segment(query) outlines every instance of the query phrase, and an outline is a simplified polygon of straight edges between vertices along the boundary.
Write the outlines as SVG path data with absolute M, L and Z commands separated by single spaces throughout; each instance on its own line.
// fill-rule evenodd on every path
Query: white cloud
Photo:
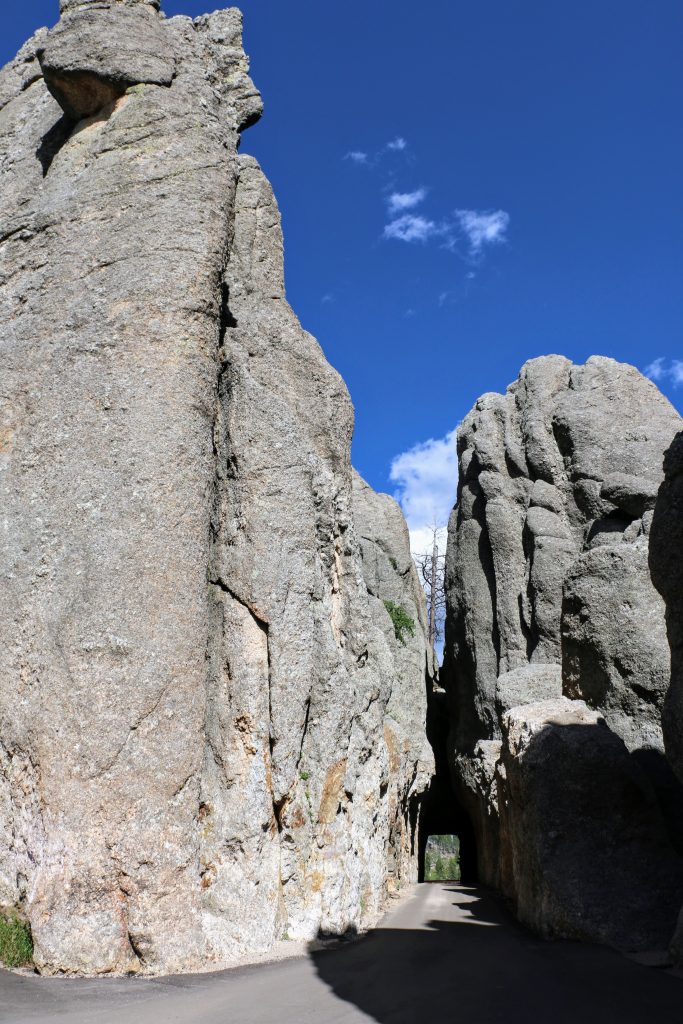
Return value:
M 645 375 L 654 381 L 658 381 L 662 379 L 666 373 L 664 366 L 665 361 L 663 357 L 659 357 L 649 364 L 645 370 Z
M 335 298 L 332 293 L 325 293 L 321 298 L 321 303 L 326 304 L 334 302 Z
M 406 193 L 394 192 L 387 199 L 390 216 L 413 208 L 421 203 L 425 198 L 427 194 L 426 188 L 422 187 L 414 191 Z
M 439 233 L 441 229 L 432 221 L 419 215 L 405 214 L 387 224 L 384 229 L 384 237 L 388 239 L 396 239 L 407 242 L 425 241 L 434 235 Z
M 447 216 L 436 220 L 414 211 L 428 198 L 429 189 L 423 185 L 411 191 L 387 190 L 385 201 L 387 205 L 387 221 L 383 230 L 383 237 L 408 243 L 424 243 L 431 239 L 471 266 L 481 263 L 486 248 L 505 242 L 511 216 L 502 209 L 494 210 L 456 209 Z M 346 153 L 344 159 L 373 171 L 377 169 L 390 152 L 402 152 L 408 149 L 407 139 L 398 135 L 377 151 L 370 152 L 353 150 Z M 466 280 L 472 280 L 475 274 L 469 273 Z M 439 300 L 442 305 L 446 299 L 445 295 Z
M 456 429 L 441 438 L 427 440 L 396 456 L 392 461 L 389 478 L 397 487 L 395 495 L 405 514 L 410 533 L 412 550 L 417 553 L 427 550 L 431 542 L 431 529 L 435 525 L 440 529 L 440 539 L 445 543 L 445 528 L 456 497 L 457 485 Z
M 505 236 L 510 220 L 509 214 L 502 210 L 492 211 L 482 211 L 459 209 L 454 212 L 460 227 L 467 239 L 472 255 L 478 255 L 485 245 L 499 244 L 505 241 Z
M 404 212 L 412 209 L 425 200 L 428 190 L 422 187 L 412 192 L 393 192 L 387 199 L 389 214 L 394 217 L 384 228 L 384 239 L 396 239 L 406 242 L 425 242 L 429 239 L 440 238 L 443 246 L 468 261 L 481 257 L 484 247 L 504 242 L 510 217 L 505 211 L 488 212 L 471 210 L 455 210 L 456 221 L 437 222 L 419 214 Z M 468 248 L 468 256 L 459 251 L 458 241 L 464 240 Z M 445 301 L 446 295 L 439 299 L 440 306 Z M 472 279 L 475 274 L 470 274 L 467 279 Z
M 344 160 L 349 160 L 357 165 L 363 165 L 374 168 L 388 152 L 403 152 L 408 148 L 408 144 L 405 138 L 398 136 L 376 151 L 369 153 L 367 151 L 355 150 L 348 151 L 344 156 Z
M 657 382 L 662 382 L 669 379 L 675 388 L 683 385 L 683 360 L 674 359 L 670 361 L 669 366 L 666 366 L 666 361 L 664 357 L 657 358 L 647 366 L 644 372 L 647 377 Z

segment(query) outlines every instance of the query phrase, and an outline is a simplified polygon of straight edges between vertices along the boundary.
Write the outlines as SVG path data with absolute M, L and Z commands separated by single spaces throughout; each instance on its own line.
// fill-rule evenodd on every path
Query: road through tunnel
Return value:
M 460 880 L 464 882 L 473 882 L 477 880 L 477 854 L 474 830 L 469 815 L 457 798 L 451 781 L 448 757 L 449 720 L 445 692 L 438 687 L 430 694 L 427 723 L 427 734 L 434 753 L 435 763 L 435 772 L 429 787 L 421 802 L 419 824 L 419 881 L 429 880 L 425 872 L 428 843 L 431 837 L 457 837 Z

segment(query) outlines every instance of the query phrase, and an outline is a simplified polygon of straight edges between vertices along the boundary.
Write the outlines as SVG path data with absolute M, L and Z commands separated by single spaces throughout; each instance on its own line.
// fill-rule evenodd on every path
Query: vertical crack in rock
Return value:
M 348 455 L 352 421 L 348 397 L 338 375 L 328 366 L 316 342 L 302 330 L 285 300 L 279 214 L 269 185 L 253 158 L 240 156 L 233 241 L 223 290 L 230 303 L 223 348 L 226 371 L 221 393 L 220 462 L 223 467 L 235 452 L 234 471 L 221 477 L 213 579 L 228 581 L 234 596 L 268 622 L 267 678 L 263 678 L 269 744 L 268 795 L 275 826 L 273 859 L 260 876 L 271 879 L 280 896 L 256 912 L 248 927 L 262 935 L 284 930 L 293 938 L 311 938 L 318 930 L 341 931 L 374 918 L 380 910 L 386 889 L 390 816 L 404 814 L 399 798 L 390 810 L 385 796 L 386 750 L 383 725 L 394 667 L 391 655 L 370 622 L 354 530 Z M 409 562 L 406 534 L 402 562 Z M 420 744 L 424 738 L 424 720 L 418 726 Z M 406 856 L 404 878 L 413 870 Z M 395 762 L 403 770 L 403 752 Z M 353 801 L 360 790 L 365 800 Z
M 308 731 L 311 706 L 311 699 L 310 695 L 306 702 L 304 722 L 301 734 L 301 740 L 299 750 L 299 755 L 297 763 L 297 770 L 302 760 L 304 745 Z
M 474 821 L 480 877 L 512 897 L 521 919 L 545 934 L 596 940 L 629 949 L 664 948 L 671 936 L 683 890 L 683 793 L 664 757 L 661 718 L 669 676 L 663 605 L 651 582 L 648 567 L 649 538 L 664 453 L 683 422 L 667 400 L 633 368 L 599 356 L 578 367 L 558 355 L 529 361 L 504 395 L 483 395 L 458 430 L 460 480 L 457 506 L 450 521 L 447 560 L 447 623 L 444 673 L 451 707 L 450 766 L 457 797 Z
M 136 938 L 128 931 L 128 940 L 132 951 L 134 955 L 138 960 L 141 966 L 144 966 L 144 954 L 137 944 Z

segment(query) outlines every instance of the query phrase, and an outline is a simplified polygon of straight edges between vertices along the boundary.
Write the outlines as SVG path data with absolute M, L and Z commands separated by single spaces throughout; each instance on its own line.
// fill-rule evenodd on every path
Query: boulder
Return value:
M 562 671 L 560 665 L 535 663 L 526 665 L 498 677 L 496 688 L 496 701 L 497 711 L 500 719 L 508 711 L 516 706 L 545 700 L 562 697 Z
M 585 700 L 591 707 L 599 709 L 612 729 L 621 736 L 629 750 L 650 749 L 663 753 L 661 717 L 664 700 L 669 684 L 669 657 L 662 599 L 653 586 L 648 569 L 648 541 L 642 536 L 631 542 L 594 547 L 578 556 L 565 578 L 561 621 L 562 641 L 562 670 L 564 691 L 569 697 Z
M 131 5 L 116 3 L 111 8 L 85 7 L 66 15 L 48 35 L 38 54 L 46 86 L 69 117 L 76 121 L 93 115 L 122 96 L 130 86 L 145 83 L 170 86 L 175 73 L 175 61 L 170 37 L 152 7 L 145 3 Z
M 643 772 L 630 756 L 622 740 L 583 702 L 562 697 L 514 708 L 504 716 L 499 791 L 501 842 L 506 851 L 502 886 L 514 902 L 519 919 L 545 936 L 597 941 L 630 951 L 665 950 L 673 933 L 683 889 L 683 861 L 672 849 L 660 808 Z

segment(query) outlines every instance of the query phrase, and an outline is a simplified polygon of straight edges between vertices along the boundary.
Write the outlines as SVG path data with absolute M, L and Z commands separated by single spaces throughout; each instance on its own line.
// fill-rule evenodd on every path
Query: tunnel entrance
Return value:
M 436 852 L 437 843 L 433 842 L 429 850 L 430 859 L 427 865 L 427 855 L 429 841 L 441 836 L 445 852 L 449 841 L 457 840 L 458 880 L 468 883 L 477 881 L 477 856 L 474 830 L 468 814 L 458 800 L 452 786 L 448 761 L 449 718 L 446 703 L 446 693 L 436 686 L 428 696 L 427 735 L 435 756 L 435 773 L 428 790 L 422 799 L 419 817 L 419 881 L 437 880 L 428 878 L 426 868 L 435 869 L 436 857 L 432 858 L 432 846 Z M 449 854 L 446 858 L 447 862 L 453 854 Z
M 424 881 L 429 882 L 449 881 L 454 882 L 460 881 L 461 877 L 460 862 L 460 841 L 458 836 L 453 834 L 448 835 L 428 835 L 425 848 Z
M 468 883 L 477 882 L 477 860 L 475 836 L 469 817 L 457 800 L 448 778 L 439 777 L 437 773 L 423 801 L 420 817 L 419 834 L 419 881 L 436 881 L 436 877 L 429 877 L 436 869 L 436 862 L 441 856 L 443 872 L 452 870 L 450 862 L 453 857 L 457 858 L 458 879 L 448 875 L 444 880 L 457 880 Z

